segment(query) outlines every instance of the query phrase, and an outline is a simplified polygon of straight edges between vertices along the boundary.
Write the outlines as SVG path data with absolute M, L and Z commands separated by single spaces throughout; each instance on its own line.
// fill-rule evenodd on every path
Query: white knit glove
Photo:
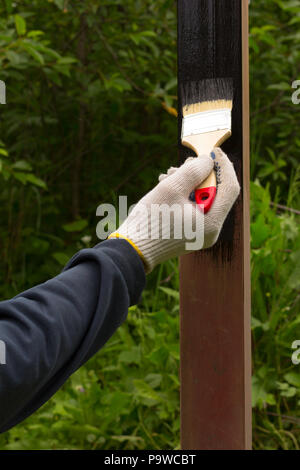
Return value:
M 158 185 L 141 199 L 118 229 L 109 236 L 109 238 L 124 238 L 134 247 L 141 257 L 144 263 L 147 274 L 158 264 L 173 257 L 188 253 L 196 249 L 211 247 L 217 240 L 225 220 L 240 192 L 240 187 L 234 170 L 233 165 L 221 149 L 216 148 L 210 156 L 205 155 L 198 158 L 189 157 L 181 167 L 169 169 L 167 175 L 160 175 Z M 204 215 L 203 211 L 190 197 L 191 193 L 208 177 L 214 167 L 217 173 L 217 193 L 210 211 Z M 165 216 L 160 216 L 159 211 L 163 212 Z M 170 208 L 174 209 L 170 216 Z

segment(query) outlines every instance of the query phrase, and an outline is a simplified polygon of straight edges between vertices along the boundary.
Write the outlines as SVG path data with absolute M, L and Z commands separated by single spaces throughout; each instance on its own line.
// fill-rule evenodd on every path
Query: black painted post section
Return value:
M 242 189 L 242 193 L 225 223 L 220 239 L 214 248 L 182 257 L 180 265 L 181 331 L 181 443 L 183 449 L 243 449 L 251 447 L 251 420 L 250 385 L 251 371 L 250 336 L 250 261 L 249 226 L 249 168 L 248 95 L 247 40 L 248 0 L 178 0 L 178 74 L 179 84 L 188 81 L 211 78 L 232 77 L 234 82 L 234 99 L 232 121 L 232 136 L 222 147 L 234 164 Z M 191 151 L 180 145 L 180 161 L 191 155 Z M 179 121 L 179 139 L 181 128 L 181 115 Z M 182 104 L 179 97 L 179 111 Z

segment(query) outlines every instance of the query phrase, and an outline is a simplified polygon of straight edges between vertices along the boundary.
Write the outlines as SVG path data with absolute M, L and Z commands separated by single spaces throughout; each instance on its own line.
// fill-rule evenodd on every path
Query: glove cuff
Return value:
M 107 239 L 117 238 L 118 239 L 123 239 L 127 241 L 136 251 L 140 257 L 143 262 L 144 266 L 147 264 L 144 256 L 142 252 L 136 244 L 130 239 L 117 232 L 113 232 L 115 233 L 110 234 Z

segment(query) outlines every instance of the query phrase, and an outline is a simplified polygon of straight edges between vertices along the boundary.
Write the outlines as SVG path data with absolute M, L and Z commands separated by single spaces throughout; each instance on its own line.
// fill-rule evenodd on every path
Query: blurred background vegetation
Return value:
M 116 201 L 119 194 L 127 194 L 131 204 L 153 186 L 160 171 L 177 162 L 176 85 L 176 3 L 172 0 L 88 0 L 81 2 L 62 0 L 4 0 L 0 6 L 0 77 L 7 85 L 7 105 L 0 107 L 0 298 L 6 299 L 57 274 L 75 250 L 96 244 L 96 207 L 103 202 Z M 251 162 L 253 397 L 254 449 L 300 449 L 300 366 L 291 364 L 292 342 L 300 338 L 300 195 L 300 166 L 299 106 L 292 104 L 292 82 L 300 78 L 300 1 L 252 0 L 250 10 L 251 108 Z M 130 309 L 128 320 L 103 349 L 69 380 L 58 393 L 33 416 L 0 437 L 0 449 L 170 449 L 179 447 L 179 326 L 178 263 L 172 260 L 151 273 L 141 304 Z

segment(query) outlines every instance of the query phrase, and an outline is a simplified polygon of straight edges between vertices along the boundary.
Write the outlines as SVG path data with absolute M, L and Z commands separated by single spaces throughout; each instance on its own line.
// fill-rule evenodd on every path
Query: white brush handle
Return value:
M 219 130 L 195 135 L 185 136 L 182 137 L 182 144 L 187 147 L 192 149 L 196 153 L 199 158 L 202 155 L 209 155 L 215 147 L 220 146 L 225 140 L 231 136 L 231 131 L 227 129 Z M 214 171 L 212 171 L 208 178 L 196 189 L 200 189 L 210 187 L 216 187 L 216 176 Z

